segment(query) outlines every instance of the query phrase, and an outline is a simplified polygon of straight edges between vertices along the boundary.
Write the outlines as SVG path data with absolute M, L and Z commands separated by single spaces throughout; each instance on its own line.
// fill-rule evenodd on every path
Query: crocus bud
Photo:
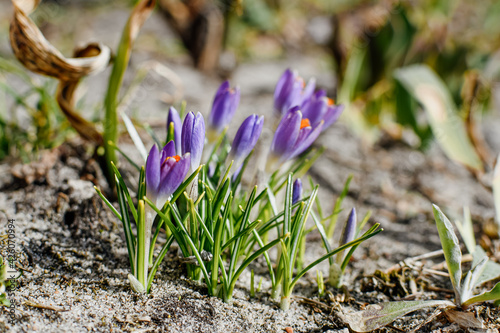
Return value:
M 340 245 L 343 245 L 348 243 L 354 240 L 356 229 L 357 222 L 356 221 L 356 212 L 355 208 L 352 208 L 344 227 L 341 240 Z
M 218 133 L 222 131 L 229 123 L 233 117 L 236 110 L 239 104 L 240 98 L 240 90 L 238 87 L 232 88 L 230 86 L 229 81 L 224 81 L 221 85 L 215 95 L 211 111 L 208 120 L 209 125 L 211 129 Z
M 302 195 L 303 188 L 302 183 L 300 178 L 297 178 L 293 184 L 292 204 L 292 205 L 296 203 L 301 199 Z
M 303 152 L 314 142 L 321 132 L 323 125 L 322 121 L 317 127 L 313 128 L 307 118 L 303 118 L 302 114 L 298 107 L 294 107 L 289 111 L 281 121 L 276 130 L 271 146 L 271 160 L 278 160 L 282 163 L 297 156 Z
M 178 112 L 174 107 L 170 107 L 169 110 L 167 118 L 167 134 L 169 131 L 170 123 L 174 123 L 174 133 L 175 149 L 177 154 L 181 154 L 181 137 L 182 123 Z
M 325 121 L 322 129 L 323 131 L 333 124 L 340 116 L 344 109 L 344 105 L 335 105 L 333 100 L 327 97 L 325 90 L 319 90 L 312 95 L 310 99 L 306 100 L 302 105 L 301 110 L 303 114 L 303 117 L 308 118 L 313 128 L 319 125 L 320 121 Z
M 199 113 L 195 116 L 193 112 L 189 112 L 186 116 L 183 123 L 181 139 L 182 154 L 191 153 L 191 171 L 193 172 L 199 167 L 202 155 L 204 145 L 205 135 L 205 125 L 203 116 Z
M 184 180 L 189 170 L 190 162 L 190 154 L 186 153 L 181 157 L 175 154 L 174 142 L 170 141 L 160 152 L 157 146 L 153 145 L 148 156 L 145 169 L 146 191 L 146 196 L 158 206 L 162 206 L 168 198 L 180 185 Z
M 315 88 L 315 79 L 310 79 L 306 87 L 304 80 L 294 71 L 287 69 L 280 78 L 276 86 L 274 94 L 274 103 L 275 111 L 281 116 L 285 115 L 292 107 L 299 106 L 299 107 L 312 96 Z
M 262 131 L 264 117 L 253 114 L 245 119 L 239 128 L 233 141 L 230 156 L 230 158 L 234 160 L 234 166 L 237 168 L 250 153 L 256 144 L 259 138 Z

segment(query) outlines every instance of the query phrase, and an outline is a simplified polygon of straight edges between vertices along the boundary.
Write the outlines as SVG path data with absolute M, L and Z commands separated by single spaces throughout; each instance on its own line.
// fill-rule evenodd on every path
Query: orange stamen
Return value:
M 301 129 L 302 129 L 306 127 L 310 127 L 311 126 L 310 123 L 309 119 L 305 118 L 301 120 L 300 130 Z
M 162 165 L 167 162 L 167 160 L 171 159 L 171 158 L 175 159 L 176 162 L 179 162 L 181 158 L 179 157 L 181 156 L 176 155 L 174 156 L 173 156 L 165 158 L 165 159 L 162 163 Z
M 305 88 L 305 82 L 301 77 L 297 77 L 296 80 L 299 81 L 303 89 Z
M 327 98 L 327 104 L 330 106 L 335 104 L 335 101 L 333 99 L 329 98 Z

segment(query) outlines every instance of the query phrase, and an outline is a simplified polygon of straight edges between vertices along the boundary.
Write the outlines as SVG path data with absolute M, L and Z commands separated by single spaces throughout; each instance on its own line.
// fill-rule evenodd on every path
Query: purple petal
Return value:
M 200 165 L 203 149 L 205 137 L 205 126 L 203 116 L 199 113 L 195 116 L 191 111 L 186 117 L 184 121 L 182 133 L 182 150 L 183 154 L 190 152 L 191 156 L 191 169 L 194 171 Z
M 198 113 L 194 122 L 191 140 L 191 169 L 194 171 L 200 164 L 203 151 L 204 144 L 205 138 L 205 126 L 204 119 L 202 114 Z
M 245 159 L 254 147 L 258 140 L 262 130 L 264 116 L 259 117 L 254 114 L 245 119 L 238 130 L 232 144 L 231 154 L 234 156 L 235 162 L 236 165 L 240 164 L 243 159 Z
M 161 161 L 160 172 L 160 184 L 159 189 L 163 186 L 165 185 L 165 180 L 172 168 L 177 162 L 174 156 L 168 156 L 163 160 Z
M 158 187 L 160 182 L 160 155 L 157 147 L 155 143 L 152 147 L 150 151 L 146 162 L 145 173 L 146 185 L 147 191 L 147 195 L 151 196 L 156 196 L 158 191 Z
M 337 121 L 340 116 L 342 113 L 345 107 L 344 105 L 340 104 L 341 105 L 330 106 L 326 112 L 323 119 L 324 119 L 325 123 L 323 127 L 323 131 Z
M 163 147 L 162 152 L 162 157 L 163 159 L 177 155 L 174 141 L 171 140 Z
M 321 132 L 324 123 L 322 120 L 321 123 L 315 128 L 312 131 L 306 127 L 301 130 L 302 131 L 306 132 L 307 130 L 307 136 L 305 135 L 301 136 L 300 140 L 298 139 L 297 138 L 296 144 L 293 148 L 292 152 L 288 157 L 287 155 L 287 159 L 290 159 L 295 157 L 299 155 L 307 149 L 317 138 Z
M 288 94 L 286 99 L 284 102 L 281 111 L 283 115 L 285 113 L 292 108 L 297 106 L 298 108 L 302 103 L 302 95 L 303 83 L 303 79 L 299 77 L 297 77 L 290 86 L 288 90 Z
M 182 123 L 179 114 L 175 108 L 174 107 L 170 107 L 167 119 L 167 132 L 168 134 L 170 123 L 173 122 L 174 124 L 174 137 L 176 153 L 181 155 L 181 135 Z
M 219 132 L 226 126 L 227 126 L 233 117 L 236 110 L 239 104 L 240 98 L 240 91 L 238 87 L 234 89 L 230 89 L 229 82 L 225 81 L 218 90 L 213 102 L 212 109 L 209 116 L 208 121 L 210 126 L 218 132 Z
M 301 104 L 306 100 L 310 99 L 314 92 L 315 86 L 316 86 L 316 82 L 314 78 L 311 78 L 308 83 L 306 87 L 304 89 L 302 93 L 302 99 Z
M 214 100 L 214 101 L 216 100 L 224 93 L 228 90 L 230 89 L 230 84 L 228 80 L 226 80 L 220 85 L 215 95 Z
M 292 205 L 299 201 L 301 199 L 302 193 L 303 188 L 302 183 L 300 178 L 297 178 L 293 184 Z
M 356 212 L 355 208 L 353 208 L 350 213 L 347 220 L 343 231 L 340 245 L 343 245 L 350 242 L 354 240 L 357 222 L 356 221 Z
M 287 69 L 282 75 L 278 81 L 278 82 L 275 88 L 274 95 L 274 105 L 276 110 L 281 113 L 282 107 L 286 98 L 286 96 L 288 92 L 286 91 L 289 84 L 293 78 L 294 74 L 293 73 L 290 69 Z
M 287 69 L 280 79 L 276 88 L 274 96 L 275 108 L 280 115 L 284 115 L 289 109 L 293 107 L 301 104 L 301 96 L 303 85 L 303 80 L 298 76 L 296 72 L 291 70 Z
M 189 112 L 186 116 L 183 123 L 182 132 L 181 146 L 182 150 L 182 154 L 184 154 L 191 151 L 191 141 L 192 131 L 195 119 L 195 116 L 193 112 Z
M 296 106 L 290 110 L 281 121 L 276 130 L 271 146 L 271 151 L 277 156 L 282 156 L 289 153 L 293 148 L 295 144 L 298 137 L 301 124 L 302 117 L 301 113 Z
M 160 185 L 159 195 L 165 198 L 170 196 L 180 185 L 184 180 L 189 170 L 190 164 L 190 153 L 186 153 L 178 162 L 174 162 L 169 169 L 169 171 Z
M 328 108 L 327 99 L 323 97 L 317 99 L 315 95 L 312 98 L 305 102 L 302 109 L 303 117 L 309 119 L 310 123 L 312 127 L 317 127 L 322 120 L 323 120 Z

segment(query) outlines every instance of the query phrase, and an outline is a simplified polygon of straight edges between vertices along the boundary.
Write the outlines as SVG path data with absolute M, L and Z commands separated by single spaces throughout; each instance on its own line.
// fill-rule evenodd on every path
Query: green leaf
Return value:
M 258 226 L 261 222 L 260 220 L 256 220 L 248 225 L 244 230 L 240 231 L 234 236 L 225 243 L 224 244 L 221 249 L 221 251 L 224 251 L 231 243 L 240 238 L 248 234 Z
M 180 248 L 183 255 L 183 256 L 187 257 L 190 255 L 188 250 L 188 246 L 185 240 L 184 236 L 173 224 L 169 217 L 155 206 L 147 197 L 144 197 L 144 201 L 152 208 L 153 208 L 160 217 L 168 227 L 172 233 Z M 169 201 L 167 201 L 167 207 L 171 207 L 169 205 Z
M 468 136 L 464 122 L 458 115 L 457 109 L 452 97 L 443 81 L 426 65 L 413 65 L 395 71 L 395 77 L 424 108 L 427 114 L 434 135 L 446 155 L 451 159 L 476 170 L 483 170 L 483 165 L 475 149 Z
M 340 195 L 336 200 L 335 203 L 330 219 L 329 225 L 324 227 L 326 227 L 326 234 L 329 240 L 333 237 L 334 230 L 338 219 L 338 214 L 340 211 L 343 201 L 347 195 L 349 190 L 350 183 L 354 175 L 350 174 L 347 179 L 345 183 L 342 191 Z
M 200 165 L 197 170 L 196 170 L 182 183 L 172 195 L 170 202 L 175 202 L 184 191 L 187 187 L 196 177 L 200 171 L 202 169 L 203 165 Z
M 456 302 L 460 301 L 461 278 L 462 274 L 461 265 L 462 254 L 460 248 L 458 240 L 453 230 L 453 227 L 451 223 L 438 206 L 433 204 L 433 210 L 441 243 L 449 272 L 451 281 L 455 290 Z
M 328 238 L 322 224 L 321 223 L 318 219 L 313 211 L 312 210 L 311 215 L 321 237 L 323 242 L 323 244 L 328 253 L 329 252 L 331 251 L 331 247 L 329 243 Z M 329 260 L 329 262 L 331 266 L 334 262 L 332 257 L 330 257 Z
M 479 286 L 486 282 L 500 277 L 500 264 L 489 260 L 486 264 L 482 273 L 477 280 L 473 287 Z M 475 268 L 483 258 L 487 256 L 484 250 L 478 245 L 473 253 L 473 260 L 472 267 Z
M 492 184 L 496 214 L 496 219 L 497 227 L 499 235 L 500 237 L 500 154 L 497 160 L 496 165 L 494 171 L 494 175 Z
M 173 205 L 167 200 L 168 207 L 169 206 L 173 213 L 174 218 L 181 229 L 184 236 L 183 238 L 191 250 L 193 254 L 196 258 L 199 264 L 201 270 L 205 278 L 205 281 L 209 289 L 211 288 L 211 282 L 205 265 L 198 250 L 195 245 L 193 241 L 190 237 L 188 232 L 185 226 L 184 227 L 184 222 L 179 214 L 177 214 L 177 209 L 175 209 Z
M 243 214 L 238 233 L 244 232 L 246 225 L 247 227 L 247 222 L 250 216 L 251 211 L 256 194 L 257 190 L 257 186 L 255 186 L 249 197 L 248 202 L 245 208 L 244 214 Z M 233 245 L 231 253 L 231 257 L 228 275 L 230 280 L 231 279 L 236 266 L 242 243 L 242 238 L 237 238 Z M 226 210 L 230 210 L 230 206 L 226 206 Z
M 455 224 L 466 246 L 469 253 L 474 253 L 476 246 L 475 236 L 473 228 L 472 221 L 469 208 L 465 206 L 463 210 L 464 219 L 463 222 L 455 221 Z
M 166 254 L 167 254 L 174 239 L 174 235 L 171 235 L 163 246 L 154 263 L 149 273 L 148 278 L 147 289 L 147 293 L 149 293 L 151 288 L 152 283 L 158 269 Z
M 123 112 L 122 111 L 121 116 L 122 118 L 126 128 L 134 144 L 141 155 L 141 156 L 145 162 L 146 161 L 148 154 L 143 142 L 138 133 L 130 118 Z M 162 148 L 161 146 L 160 149 Z
M 122 218 L 120 214 L 115 208 L 103 194 L 100 189 L 98 189 L 95 185 L 94 188 L 95 190 L 104 202 L 110 209 L 118 218 L 121 222 L 122 220 Z
M 292 175 L 291 173 L 288 175 L 285 196 L 284 217 L 283 230 L 282 234 L 286 234 L 290 231 L 291 221 L 292 212 L 291 205 L 292 207 L 293 187 Z
M 243 261 L 243 262 L 239 267 L 235 274 L 233 276 L 230 283 L 228 290 L 231 294 L 234 289 L 236 282 L 241 274 L 247 266 L 262 254 L 277 244 L 281 242 L 281 240 L 284 240 L 290 236 L 288 233 L 280 238 L 274 240 L 258 250 L 249 257 Z
M 137 221 L 138 216 L 136 210 L 129 192 L 127 187 L 118 169 L 115 164 L 111 161 L 111 166 L 114 173 L 116 177 L 115 178 L 117 188 L 119 186 L 127 201 L 130 209 L 134 218 L 134 221 Z
M 432 307 L 452 307 L 456 306 L 452 302 L 444 300 L 426 300 L 424 301 L 406 301 L 388 302 L 370 305 L 361 311 L 340 315 L 343 319 L 350 327 L 354 332 L 369 332 L 385 326 L 389 324 L 398 318 L 415 311 Z
M 132 274 L 135 275 L 136 273 L 136 245 L 136 240 L 133 235 L 129 216 L 124 192 L 119 183 L 118 177 L 115 174 L 115 179 L 118 198 L 119 205 L 121 213 L 122 218 L 121 220 L 123 225 L 127 247 L 130 265 L 131 265 Z
M 303 212 L 301 212 L 300 207 L 297 213 L 297 217 L 300 216 L 300 220 L 292 226 L 292 235 L 290 241 L 291 241 L 290 256 L 290 276 L 292 276 L 293 270 L 298 252 L 299 243 L 303 234 L 303 231 L 305 227 L 306 222 L 308 218 L 318 192 L 319 184 L 313 190 L 310 196 L 310 198 L 307 202 Z M 297 228 L 293 228 L 294 226 Z
M 311 269 L 323 261 L 340 252 L 352 246 L 359 244 L 364 241 L 374 236 L 384 230 L 382 229 L 375 230 L 379 227 L 379 224 L 375 224 L 372 228 L 367 231 L 363 236 L 343 245 L 328 253 L 318 259 L 305 268 L 297 274 L 291 283 L 290 289 L 293 289 L 293 287 L 303 275 L 304 275 Z
M 471 298 L 464 302 L 462 305 L 463 308 L 466 308 L 475 303 L 483 302 L 488 301 L 493 301 L 500 300 L 500 282 L 499 282 L 489 291 L 481 294 Z

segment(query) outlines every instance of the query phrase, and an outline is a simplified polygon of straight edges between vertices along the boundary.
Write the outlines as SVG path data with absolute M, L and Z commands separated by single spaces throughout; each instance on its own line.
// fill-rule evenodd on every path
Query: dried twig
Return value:
M 45 305 L 37 303 L 30 301 L 26 301 L 22 303 L 25 305 L 41 309 L 45 309 L 60 312 L 66 312 L 71 310 L 59 307 L 49 305 Z

